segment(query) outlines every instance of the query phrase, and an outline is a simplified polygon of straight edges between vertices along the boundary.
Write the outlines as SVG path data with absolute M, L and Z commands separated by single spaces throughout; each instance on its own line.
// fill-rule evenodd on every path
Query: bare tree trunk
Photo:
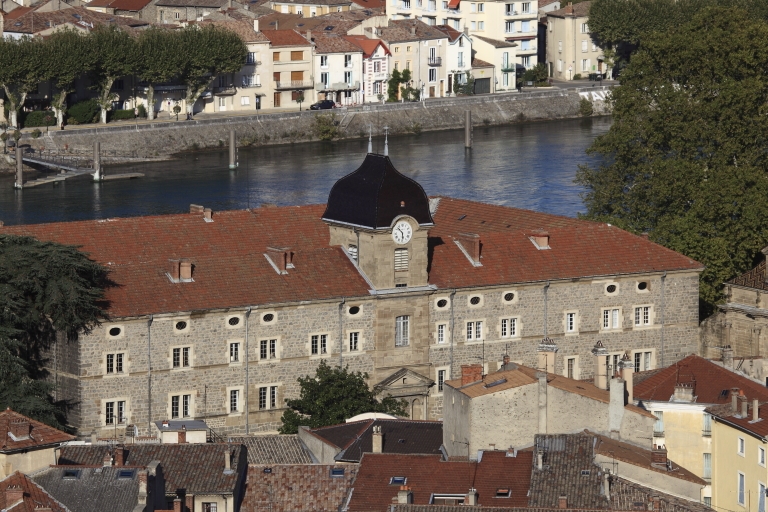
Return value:
M 200 97 L 202 93 L 205 89 L 206 85 L 201 86 L 197 87 L 188 86 L 187 90 L 186 103 L 187 111 L 191 116 L 194 112 L 194 105 Z
M 64 119 L 64 115 L 66 108 L 66 97 L 68 92 L 65 90 L 61 90 L 53 103 L 52 107 L 56 116 L 57 123 L 56 125 L 60 130 L 63 126 Z
M 155 119 L 154 102 L 155 102 L 154 97 L 154 86 L 150 82 L 147 89 L 147 119 L 151 121 Z
M 99 103 L 101 110 L 101 124 L 107 124 L 107 112 L 111 110 L 111 106 L 113 95 L 110 94 L 111 89 L 114 82 L 114 78 L 108 77 L 104 82 Z

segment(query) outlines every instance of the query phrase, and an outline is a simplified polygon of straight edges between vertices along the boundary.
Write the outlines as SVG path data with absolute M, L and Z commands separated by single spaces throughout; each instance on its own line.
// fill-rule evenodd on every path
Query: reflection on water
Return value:
M 252 207 L 265 203 L 284 205 L 324 203 L 335 180 L 357 168 L 367 149 L 367 140 L 328 143 L 311 143 L 239 150 L 240 168 L 229 172 L 227 151 L 184 154 L 179 160 L 107 167 L 107 172 L 143 172 L 144 178 L 95 184 L 87 176 L 52 185 L 18 191 L 13 189 L 13 176 L 0 178 L 0 219 L 7 224 L 32 223 L 185 212 L 191 202 L 218 210 Z M 589 161 L 584 152 L 595 137 L 607 131 L 612 121 L 608 118 L 590 120 L 566 120 L 497 127 L 475 127 L 472 151 L 463 148 L 463 130 L 389 137 L 389 154 L 395 166 L 402 172 L 419 181 L 429 195 L 445 195 L 571 216 L 583 210 L 579 188 L 573 181 L 578 164 Z M 374 141 L 374 151 L 383 152 L 383 138 Z

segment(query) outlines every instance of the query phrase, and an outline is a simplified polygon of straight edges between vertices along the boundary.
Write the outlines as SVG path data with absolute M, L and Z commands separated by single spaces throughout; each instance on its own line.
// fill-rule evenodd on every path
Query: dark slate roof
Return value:
M 245 445 L 247 449 L 247 456 L 248 464 L 310 464 L 314 462 L 308 449 L 302 444 L 297 435 L 259 435 L 255 436 L 242 436 L 230 437 L 229 442 Z
M 138 503 L 138 468 L 131 468 L 132 474 L 130 478 L 118 478 L 119 472 L 128 468 L 115 467 L 81 468 L 78 478 L 72 479 L 63 479 L 64 471 L 72 468 L 60 467 L 53 467 L 33 476 L 32 479 L 49 494 L 72 511 L 91 511 L 132 512 Z
M 358 464 L 339 464 L 325 465 L 314 464 L 310 465 L 278 465 L 274 466 L 256 465 L 249 465 L 245 492 L 240 511 L 249 512 L 265 511 L 278 512 L 303 512 L 332 511 L 340 510 L 348 495 L 351 484 L 357 473 Z M 343 469 L 343 475 L 331 476 L 331 469 L 339 472 Z
M 376 419 L 349 423 L 310 430 L 311 432 L 342 450 L 336 457 L 336 461 L 359 462 L 364 453 L 372 453 L 372 425 L 380 426 L 383 436 L 383 442 L 382 449 L 383 453 L 398 454 L 441 454 L 440 448 L 443 438 L 442 422 L 433 421 L 389 420 Z
M 433 221 L 429 209 L 429 201 L 421 185 L 397 171 L 387 155 L 368 154 L 360 167 L 355 171 L 337 181 L 331 190 L 325 212 L 322 216 L 323 220 L 376 229 L 390 227 L 394 219 L 402 215 L 410 215 L 421 225 L 432 225 Z
M 237 484 L 238 475 L 245 472 L 247 465 L 243 446 L 220 443 L 204 444 L 129 445 L 125 447 L 125 465 L 145 467 L 156 460 L 161 463 L 165 480 L 167 493 L 173 493 L 177 489 L 183 488 L 194 494 L 210 493 L 217 494 L 232 494 Z M 98 466 L 103 463 L 104 456 L 110 449 L 105 445 L 92 445 L 90 446 L 66 446 L 61 449 L 59 460 L 60 465 L 85 465 Z M 232 450 L 231 467 L 233 471 L 229 474 L 224 474 L 225 454 L 226 449 Z

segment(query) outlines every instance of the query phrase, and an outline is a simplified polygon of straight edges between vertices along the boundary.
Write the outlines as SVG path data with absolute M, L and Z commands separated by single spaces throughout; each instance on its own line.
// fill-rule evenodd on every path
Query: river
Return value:
M 239 169 L 229 171 L 227 150 L 181 154 L 177 160 L 106 167 L 106 172 L 142 172 L 146 177 L 128 181 L 93 183 L 87 175 L 56 184 L 21 190 L 13 189 L 13 176 L 0 177 L 0 220 L 8 225 L 186 212 L 192 203 L 219 210 L 253 207 L 266 203 L 289 205 L 324 203 L 335 180 L 356 169 L 364 158 L 368 140 L 329 142 L 239 149 Z M 389 155 L 397 169 L 421 183 L 428 195 L 444 195 L 570 216 L 584 210 L 580 195 L 582 189 L 573 182 L 578 164 L 593 161 L 584 153 L 595 137 L 608 131 L 611 118 L 594 118 L 535 122 L 496 127 L 475 127 L 473 149 L 466 152 L 463 146 L 463 130 L 434 132 L 389 137 Z M 383 152 L 383 138 L 375 138 L 374 151 Z

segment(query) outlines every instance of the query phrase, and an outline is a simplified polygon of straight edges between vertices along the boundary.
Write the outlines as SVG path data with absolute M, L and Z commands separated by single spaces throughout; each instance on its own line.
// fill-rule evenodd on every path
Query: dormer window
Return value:
M 496 493 L 495 497 L 498 498 L 509 498 L 511 495 L 511 489 L 507 488 L 500 488 L 496 490 Z
M 407 481 L 407 477 L 403 476 L 392 476 L 390 480 L 390 485 L 405 485 Z

